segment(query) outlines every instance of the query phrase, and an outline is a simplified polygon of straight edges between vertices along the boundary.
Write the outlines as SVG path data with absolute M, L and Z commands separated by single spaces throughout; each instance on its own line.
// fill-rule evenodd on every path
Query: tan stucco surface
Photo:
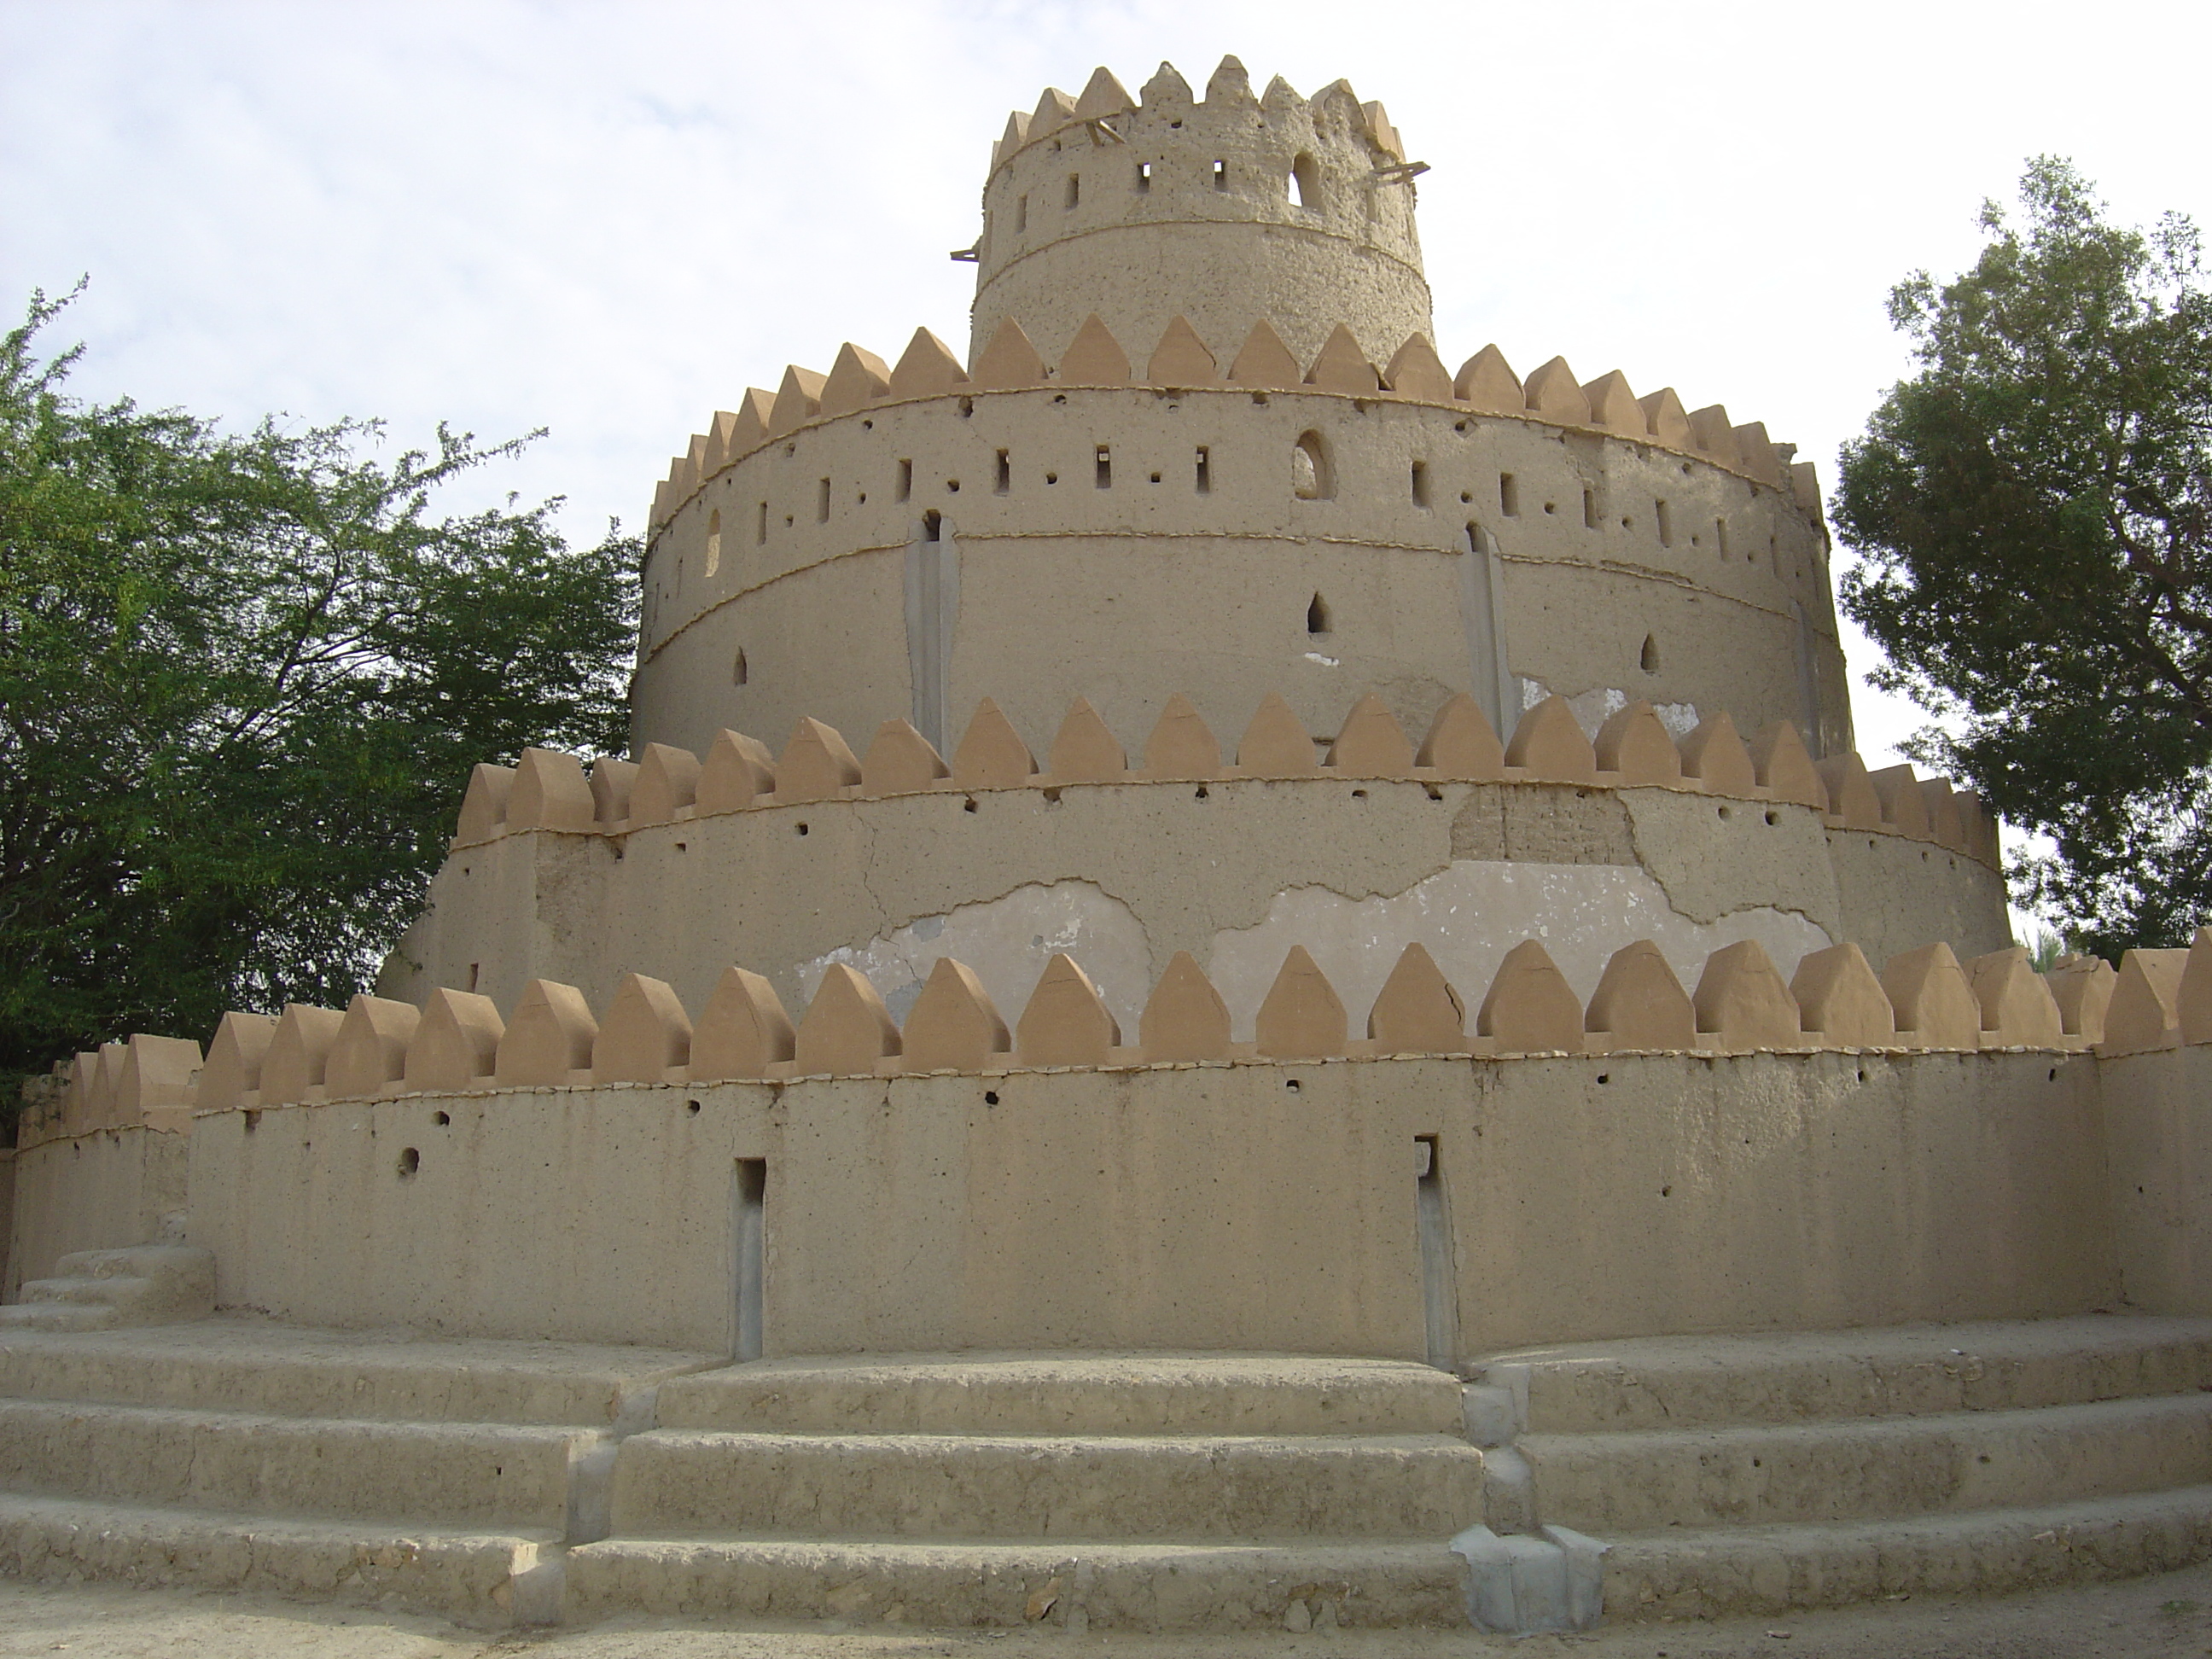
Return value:
M 1951 850 L 1893 835 L 1827 830 L 1819 814 L 1794 804 L 1719 800 L 1685 791 L 1322 779 L 1101 785 L 833 800 L 714 815 L 605 836 L 532 831 L 458 848 L 433 885 L 430 905 L 387 968 L 383 994 L 418 1000 L 435 985 L 476 989 L 508 1007 L 533 977 L 577 985 L 597 1007 L 632 970 L 669 981 L 695 1012 L 731 963 L 765 974 L 795 1012 L 832 960 L 862 967 L 894 1000 L 944 954 L 971 965 L 1011 1018 L 1055 951 L 1084 963 L 1126 1026 L 1175 951 L 1188 949 L 1211 971 L 1240 1021 L 1247 1021 L 1291 945 L 1304 945 L 1363 1010 L 1406 943 L 1422 941 L 1468 998 L 1478 1001 L 1503 953 L 1524 937 L 1540 937 L 1585 998 L 1610 953 L 1639 937 L 1657 939 L 1687 983 L 1718 945 L 1757 937 L 1787 976 L 1803 952 L 1848 938 L 1875 961 L 1942 937 L 1966 957 L 2008 942 L 2001 877 Z
M 13 1246 L 9 1257 L 6 1296 L 12 1301 L 23 1281 L 51 1276 L 58 1258 L 70 1252 L 145 1243 L 157 1237 L 166 1218 L 185 1208 L 188 1145 L 185 1137 L 134 1125 L 89 1133 L 20 1152 L 14 1164 Z
M 2094 1060 L 2044 1053 L 1597 1056 L 1507 1061 L 1408 1059 L 747 1084 L 550 1088 L 204 1114 L 161 1152 L 189 1158 L 190 1238 L 216 1253 L 219 1304 L 308 1322 L 726 1351 L 733 1322 L 736 1159 L 766 1160 L 765 1340 L 771 1353 L 1005 1348 L 1193 1348 L 1423 1357 L 1415 1139 L 1431 1136 L 1445 1194 L 1461 1352 L 1605 1336 L 2025 1316 L 2087 1310 L 2112 1300 L 2134 1242 L 2117 1242 Z M 125 1134 L 48 1142 L 24 1152 L 24 1184 L 78 1216 L 76 1246 L 121 1243 L 146 1219 L 86 1158 L 150 1139 Z M 2128 1062 L 2141 1073 L 2178 1074 L 2203 1057 L 2171 1051 Z M 18 1243 L 57 1236 L 46 1211 L 19 1213 Z
M 2208 1121 L 2207 1101 L 2212 1099 L 2212 1048 L 2199 1045 L 2115 1058 L 2102 1063 L 2112 1197 L 2120 1252 L 2119 1269 L 2127 1303 L 2144 1311 L 2179 1315 L 2212 1313 L 2212 1121 Z
M 1778 718 L 1795 721 L 1817 754 L 1850 747 L 1847 690 L 1828 588 L 1825 532 L 1786 493 L 1648 441 L 1402 399 L 1218 387 L 1176 390 L 1044 386 L 889 403 L 808 424 L 734 462 L 706 483 L 654 539 L 648 559 L 632 739 L 702 749 L 725 726 L 780 743 L 796 719 L 811 715 L 863 738 L 883 719 L 921 713 L 908 635 L 908 556 L 934 512 L 941 539 L 927 550 L 957 568 L 943 696 L 955 728 L 988 695 L 1040 745 L 1076 696 L 1086 696 L 1133 747 L 1179 690 L 1228 741 L 1268 690 L 1280 691 L 1312 730 L 1331 730 L 1356 696 L 1373 688 L 1417 731 L 1448 695 L 1496 673 L 1492 644 L 1471 635 L 1462 562 L 1477 556 L 1470 531 L 1495 549 L 1508 672 L 1565 696 L 1601 690 L 1730 714 L 1746 734 Z M 1335 494 L 1312 501 L 1294 495 L 1291 452 L 1306 431 L 1326 445 Z M 1308 609 L 1317 594 L 1330 612 L 1327 635 L 1308 635 Z M 1425 506 L 1412 490 L 1413 463 L 1425 465 Z M 1097 485 L 1100 447 L 1109 451 L 1109 486 Z

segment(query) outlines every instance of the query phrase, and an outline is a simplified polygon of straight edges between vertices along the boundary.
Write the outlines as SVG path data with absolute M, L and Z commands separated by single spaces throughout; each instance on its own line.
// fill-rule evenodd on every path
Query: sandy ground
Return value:
M 592 1628 L 489 1637 L 413 1616 L 170 1591 L 0 1582 L 0 1659 L 63 1653 L 111 1659 L 471 1659 L 527 1655 L 530 1659 L 1443 1659 L 1510 1653 L 1525 1659 L 1570 1655 L 1591 1659 L 1735 1659 L 1752 1654 L 1802 1659 L 2171 1659 L 2212 1655 L 2212 1564 L 2162 1577 L 1980 1601 L 1922 1599 L 1775 1620 L 1626 1626 L 1585 1636 L 1505 1639 L 1461 1633 L 1344 1632 L 1299 1636 L 1169 1638 L 1018 1632 L 845 1631 L 835 1626 L 708 1627 L 663 1620 L 617 1620 Z

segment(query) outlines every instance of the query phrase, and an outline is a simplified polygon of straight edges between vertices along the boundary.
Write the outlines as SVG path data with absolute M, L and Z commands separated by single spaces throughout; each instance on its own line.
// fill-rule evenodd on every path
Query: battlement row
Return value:
M 1206 783 L 1242 779 L 1561 783 L 1603 787 L 1662 787 L 1753 802 L 1790 802 L 1821 812 L 1831 828 L 1882 831 L 1935 842 L 1996 867 L 2000 862 L 1996 828 L 1973 791 L 1954 791 L 1948 779 L 1918 779 L 1909 763 L 1870 772 L 1855 753 L 1814 761 L 1790 722 L 1774 722 L 1746 744 L 1724 711 L 1707 718 L 1678 743 L 1648 702 L 1630 702 L 1610 715 L 1592 740 L 1556 695 L 1527 710 L 1503 744 L 1474 699 L 1460 693 L 1440 708 L 1418 749 L 1380 698 L 1370 692 L 1356 703 L 1333 738 L 1318 744 L 1279 694 L 1268 694 L 1238 740 L 1232 764 L 1193 704 L 1178 693 L 1165 706 L 1136 766 L 1089 701 L 1079 698 L 1062 720 L 1042 766 L 994 702 L 983 698 L 949 762 L 906 720 L 885 720 L 861 757 L 836 729 L 813 719 L 799 720 L 780 757 L 747 734 L 724 730 L 704 757 L 670 744 L 647 744 L 635 762 L 602 757 L 590 767 L 562 751 L 526 749 L 516 767 L 476 766 L 458 819 L 456 847 L 534 829 L 608 834 L 754 808 L 917 793 L 1056 788 L 1073 784 Z
M 896 367 L 848 341 L 827 374 L 788 365 L 776 392 L 749 387 L 735 411 L 717 411 L 707 432 L 695 435 L 656 490 L 648 527 L 656 533 L 708 481 L 745 455 L 813 422 L 831 419 L 880 404 L 1053 385 L 1086 387 L 1144 386 L 1169 391 L 1219 386 L 1402 399 L 1606 433 L 1696 458 L 1777 489 L 1786 489 L 1808 514 L 1820 513 L 1820 493 L 1813 463 L 1790 461 L 1795 448 L 1773 443 L 1762 422 L 1735 424 L 1723 404 L 1687 411 L 1672 387 L 1638 397 L 1620 370 L 1581 383 L 1564 357 L 1554 356 L 1522 380 L 1493 343 L 1449 373 L 1424 334 L 1413 333 L 1382 368 L 1370 362 L 1347 327 L 1337 325 L 1312 364 L 1303 368 L 1266 318 L 1257 322 L 1225 369 L 1185 318 L 1175 318 L 1139 371 L 1096 313 L 1087 319 L 1058 364 L 1048 366 L 1018 321 L 1004 320 L 969 373 L 936 335 L 918 328 Z
M 1304 947 L 1292 947 L 1256 1012 L 1252 1043 L 1231 1042 L 1230 1010 L 1194 957 L 1179 951 L 1150 991 L 1132 1044 L 1084 969 L 1063 953 L 1052 957 L 1018 1018 L 1010 1025 L 969 966 L 939 957 L 901 1027 L 871 981 L 848 965 L 831 964 L 796 1022 L 763 975 L 728 967 L 696 1022 L 668 983 L 631 973 L 597 1016 L 577 988 L 536 979 L 504 1018 L 488 996 L 440 988 L 421 1006 L 362 994 L 343 1012 L 293 1004 L 280 1015 L 227 1013 L 204 1056 L 192 1041 L 140 1035 L 76 1057 L 56 1133 L 70 1134 L 135 1123 L 183 1129 L 193 1114 L 337 1099 L 538 1087 L 1109 1067 L 1438 1055 L 1501 1056 L 1670 1052 L 1722 1054 L 1823 1050 L 2091 1049 L 2108 1056 L 2212 1041 L 2212 927 L 2188 950 L 2129 951 L 2120 967 L 2077 957 L 2040 975 L 2018 945 L 1963 963 L 1942 942 L 1899 954 L 1878 975 L 1854 943 L 1808 954 L 1787 982 L 1756 940 L 1713 951 L 1691 993 L 1654 942 L 1641 939 L 1613 954 L 1586 1005 L 1535 939 L 1507 952 L 1468 1026 L 1467 1000 L 1418 942 L 1406 946 L 1356 1036 L 1340 995 Z
M 1144 88 L 1141 105 L 1105 66 L 1097 68 L 1080 94 L 1073 98 L 1055 87 L 1046 88 L 1033 112 L 1013 111 L 992 154 L 993 171 L 1029 146 L 1076 128 L 1095 142 L 1115 143 L 1122 137 L 1111 126 L 1115 118 L 1137 110 L 1187 117 L 1200 111 L 1249 119 L 1255 112 L 1267 120 L 1301 115 L 1317 130 L 1357 133 L 1393 161 L 1405 161 L 1404 144 L 1380 102 L 1360 102 L 1347 80 L 1339 79 L 1308 99 L 1302 98 L 1279 75 L 1272 79 L 1264 94 L 1255 94 L 1246 69 L 1235 56 L 1225 56 L 1209 79 L 1203 103 L 1197 100 L 1187 80 L 1165 61 Z

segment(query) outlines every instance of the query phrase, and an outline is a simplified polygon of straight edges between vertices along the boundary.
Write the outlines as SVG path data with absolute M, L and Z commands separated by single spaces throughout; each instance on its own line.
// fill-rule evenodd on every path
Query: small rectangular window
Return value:
M 896 501 L 904 502 L 910 498 L 913 478 L 913 463 L 911 459 L 902 459 L 898 462 L 895 495 Z
M 1517 483 L 1515 474 L 1501 473 L 1499 477 L 1499 498 L 1501 513 L 1507 517 L 1519 516 Z
M 1212 178 L 1213 188 L 1218 191 L 1225 191 L 1229 188 L 1226 161 L 1216 159 L 1212 163 Z
M 1671 548 L 1673 544 L 1673 533 L 1669 503 L 1662 498 L 1655 502 L 1655 514 L 1659 539 L 1662 546 Z
M 1207 447 L 1201 446 L 1195 449 L 1195 492 L 1202 495 L 1210 493 L 1210 454 Z
M 1028 196 L 1024 194 L 1018 197 L 1016 207 L 1016 229 L 1018 233 L 1025 232 L 1027 228 L 1028 218 Z
M 1598 527 L 1598 515 L 1595 494 L 1593 489 L 1586 489 L 1583 492 L 1583 510 L 1585 528 L 1595 529 Z
M 1009 495 L 1011 483 L 1010 451 L 1000 448 L 996 453 L 996 470 L 995 493 L 1001 495 Z
M 818 481 L 817 499 L 817 522 L 827 523 L 830 514 L 831 495 L 831 481 L 826 477 Z
M 1110 449 L 1106 446 L 1098 446 L 1096 451 L 1096 487 L 1101 489 L 1109 488 L 1112 483 Z
M 1147 193 L 1151 186 L 1152 176 L 1152 163 L 1149 161 L 1140 161 L 1137 164 L 1136 187 L 1139 193 Z
M 757 544 L 764 545 L 768 538 L 769 520 L 769 504 L 763 501 L 758 506 L 757 532 Z
M 1425 509 L 1430 507 L 1430 492 L 1428 470 L 1425 461 L 1412 462 L 1410 480 L 1412 498 L 1415 505 Z
M 1723 559 L 1729 558 L 1730 550 L 1726 521 L 1723 519 L 1716 519 L 1715 523 L 1716 545 L 1718 555 Z
M 1070 210 L 1079 206 L 1080 191 L 1080 175 L 1070 174 L 1066 181 L 1065 207 Z

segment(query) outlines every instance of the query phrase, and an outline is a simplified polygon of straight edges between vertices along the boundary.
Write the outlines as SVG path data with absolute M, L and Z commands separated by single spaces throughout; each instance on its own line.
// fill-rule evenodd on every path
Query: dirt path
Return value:
M 1269 1637 L 1157 1638 L 1020 1632 L 842 1631 L 833 1626 L 711 1628 L 655 1620 L 614 1620 L 593 1628 L 489 1638 L 423 1618 L 178 1592 L 0 1582 L 0 1659 L 67 1653 L 80 1659 L 494 1659 L 494 1655 L 544 1659 L 1447 1659 L 1510 1653 L 1521 1659 L 2203 1659 L 2212 1653 L 2212 1564 L 2172 1575 L 1990 1601 L 1917 1600 L 1776 1620 L 1618 1626 L 1588 1636 L 1510 1640 L 1460 1633 L 1352 1632 Z

